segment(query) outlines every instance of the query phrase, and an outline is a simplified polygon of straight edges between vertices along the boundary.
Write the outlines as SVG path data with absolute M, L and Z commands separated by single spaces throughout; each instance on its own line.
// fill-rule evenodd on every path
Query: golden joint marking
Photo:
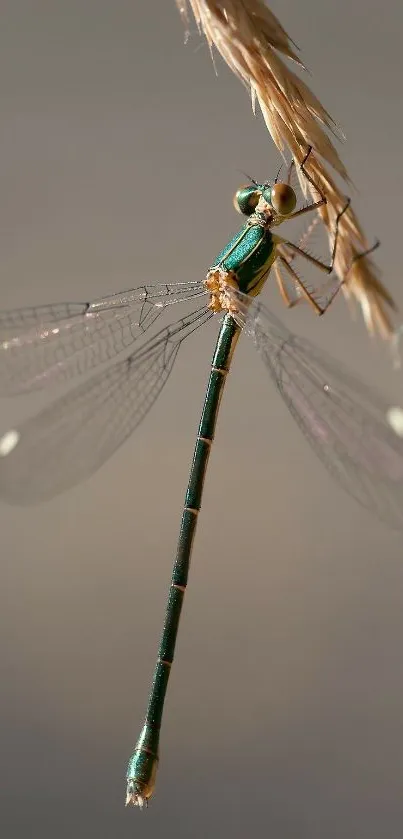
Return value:
M 162 664 L 171 668 L 173 663 L 172 661 L 164 660 L 166 659 L 159 658 L 158 660 L 160 664 Z
M 229 372 L 227 368 L 223 368 L 212 366 L 211 369 L 212 371 L 217 372 L 223 375 L 224 376 L 226 376 L 228 373 Z
M 200 513 L 199 509 L 193 508 L 186 506 L 185 505 L 184 510 L 193 514 L 196 516 Z
M 205 443 L 210 446 L 211 446 L 213 441 L 212 438 L 202 437 L 204 436 L 198 436 L 198 440 Z
M 173 583 L 171 583 L 171 587 L 176 589 L 184 593 L 186 590 L 186 586 L 181 585 Z

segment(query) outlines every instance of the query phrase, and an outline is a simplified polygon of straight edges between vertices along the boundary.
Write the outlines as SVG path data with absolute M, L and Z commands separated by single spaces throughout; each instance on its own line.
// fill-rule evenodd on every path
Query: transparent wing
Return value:
M 317 350 L 311 343 L 292 334 L 261 304 L 238 292 L 227 289 L 238 311 L 233 316 L 251 336 L 283 399 L 306 438 L 326 468 L 351 496 L 385 522 L 398 529 L 403 529 L 403 440 L 387 422 L 391 406 L 377 394 L 321 350 Z
M 106 370 L 96 373 L 16 429 L 11 429 L 0 438 L 0 496 L 10 503 L 27 504 L 45 500 L 86 478 L 103 464 L 133 431 L 150 409 L 163 387 L 171 371 L 180 346 L 183 340 L 213 315 L 204 307 L 162 330 L 139 350 Z
M 13 310 L 0 313 L 0 394 L 13 395 L 44 388 L 51 384 L 82 374 L 111 359 L 131 346 L 155 321 L 167 305 L 193 299 L 206 292 L 200 282 L 146 286 L 98 299 L 90 303 L 65 303 Z

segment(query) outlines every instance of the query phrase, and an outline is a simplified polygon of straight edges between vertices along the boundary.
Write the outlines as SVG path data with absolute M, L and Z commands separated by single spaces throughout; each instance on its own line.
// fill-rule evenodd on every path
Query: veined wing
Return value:
M 90 303 L 64 303 L 21 309 L 0 313 L 0 394 L 13 395 L 44 388 L 51 384 L 82 374 L 111 359 L 131 346 L 149 328 L 168 305 L 193 299 L 205 293 L 204 288 L 200 282 L 191 282 L 144 286 L 98 299 Z
M 391 406 L 381 397 L 321 350 L 316 349 L 310 342 L 294 335 L 261 304 L 229 288 L 228 293 L 238 308 L 236 319 L 251 336 L 285 403 L 308 441 L 326 468 L 351 496 L 381 519 L 397 529 L 403 529 L 403 440 L 386 421 Z
M 182 341 L 212 316 L 211 311 L 204 307 L 162 330 L 136 352 L 105 370 L 99 371 L 21 425 L 20 429 L 11 429 L 0 438 L 0 496 L 10 503 L 27 504 L 45 500 L 86 478 L 102 465 L 133 431 L 148 412 L 167 381 Z

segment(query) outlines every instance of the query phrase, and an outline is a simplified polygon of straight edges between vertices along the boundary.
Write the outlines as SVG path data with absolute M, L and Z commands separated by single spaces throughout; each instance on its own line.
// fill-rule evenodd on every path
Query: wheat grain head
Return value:
M 306 84 L 291 70 L 286 61 L 305 69 L 297 53 L 297 48 L 276 17 L 262 0 L 175 0 L 186 25 L 189 21 L 188 6 L 192 9 L 199 31 L 204 33 L 211 51 L 214 45 L 230 68 L 250 91 L 253 107 L 258 102 L 266 125 L 276 146 L 283 155 L 288 148 L 298 168 L 309 146 L 314 150 L 307 161 L 307 171 L 324 192 L 328 203 L 318 210 L 331 238 L 333 234 L 335 217 L 345 204 L 345 196 L 333 180 L 328 167 L 332 167 L 345 182 L 350 183 L 349 176 L 327 131 L 337 134 L 337 125 Z M 370 257 L 354 258 L 369 246 L 355 213 L 350 207 L 340 220 L 338 245 L 335 266 L 345 297 L 358 302 L 367 328 L 371 334 L 376 333 L 387 339 L 394 335 L 389 309 L 396 310 L 395 302 L 379 279 L 376 267 Z M 300 186 L 314 193 L 305 178 Z

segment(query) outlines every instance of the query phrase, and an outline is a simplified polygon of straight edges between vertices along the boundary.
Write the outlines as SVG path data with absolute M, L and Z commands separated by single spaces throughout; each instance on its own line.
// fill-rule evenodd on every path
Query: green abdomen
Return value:
M 258 225 L 245 224 L 220 253 L 214 262 L 212 268 L 221 268 L 235 274 L 242 292 L 253 295 L 259 293 L 264 280 L 268 273 L 275 257 L 275 246 L 271 232 Z

